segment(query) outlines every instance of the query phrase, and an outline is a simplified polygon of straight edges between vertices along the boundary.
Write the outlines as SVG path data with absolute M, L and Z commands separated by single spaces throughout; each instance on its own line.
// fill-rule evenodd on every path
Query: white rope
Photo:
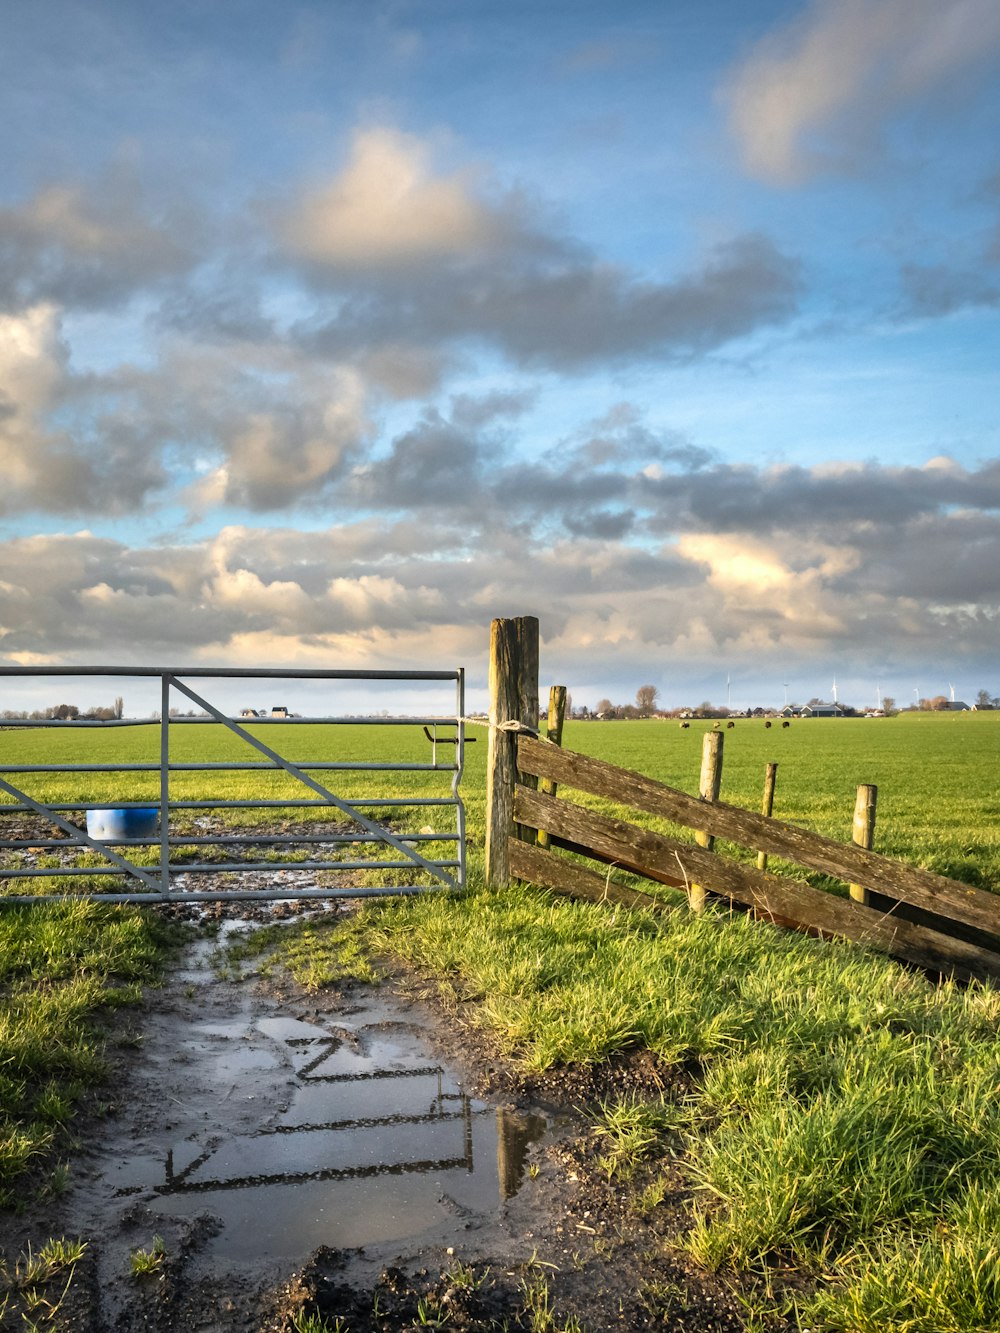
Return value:
M 498 731 L 521 733 L 533 736 L 540 739 L 545 739 L 536 728 L 532 728 L 515 719 L 511 719 L 503 722 L 493 723 L 480 717 L 463 717 L 458 719 L 462 723 L 474 725 Z

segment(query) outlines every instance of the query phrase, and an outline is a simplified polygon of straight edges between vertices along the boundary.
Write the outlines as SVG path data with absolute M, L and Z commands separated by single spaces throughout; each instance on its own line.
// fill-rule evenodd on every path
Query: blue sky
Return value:
M 578 703 L 631 699 L 639 683 L 656 683 L 666 704 L 731 699 L 745 705 L 829 694 L 864 704 L 883 694 L 1000 692 L 1000 445 L 996 416 L 1000 282 L 1000 11 L 992 0 L 820 0 L 816 2 L 457 3 L 71 3 L 9 4 L 0 19 L 0 90 L 6 131 L 0 151 L 0 660 L 15 664 L 132 663 L 469 668 L 473 703 L 480 702 L 490 617 L 539 614 L 545 679 L 566 681 Z

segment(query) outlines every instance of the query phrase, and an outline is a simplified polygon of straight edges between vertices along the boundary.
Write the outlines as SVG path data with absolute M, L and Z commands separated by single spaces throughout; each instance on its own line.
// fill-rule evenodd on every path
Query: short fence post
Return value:
M 539 623 L 536 617 L 527 616 L 514 619 L 517 650 L 518 721 L 522 726 L 537 735 L 539 728 Z M 515 824 L 513 833 L 519 840 L 535 843 L 536 832 Z M 515 772 L 515 781 L 519 780 L 526 786 L 537 788 L 538 780 L 532 775 L 520 775 Z M 517 736 L 515 732 L 514 739 L 515 771 Z
M 857 787 L 856 802 L 852 830 L 852 839 L 855 844 L 867 850 L 873 849 L 877 801 L 877 786 L 869 784 L 862 784 Z M 869 891 L 859 884 L 851 883 L 848 888 L 851 898 L 864 905 L 869 905 Z
M 554 744 L 561 746 L 567 694 L 567 687 L 554 685 L 550 689 L 546 736 L 547 740 Z M 538 787 L 544 794 L 556 796 L 558 785 L 554 779 L 542 778 Z M 537 836 L 537 844 L 543 848 L 550 848 L 550 836 L 545 830 L 539 830 Z
M 771 817 L 773 810 L 777 766 L 777 762 L 769 762 L 766 767 L 765 781 L 761 812 L 765 817 Z M 766 870 L 768 862 L 768 853 L 759 850 L 757 858 L 757 869 Z
M 705 734 L 703 741 L 703 751 L 699 790 L 701 798 L 708 801 L 717 801 L 720 792 L 723 756 L 723 733 L 712 731 Z M 701 913 L 706 906 L 707 896 L 704 886 L 692 882 L 689 887 L 689 905 L 692 911 Z M 697 844 L 711 851 L 714 845 L 714 837 L 703 831 L 695 831 L 695 837 Z
M 486 871 L 487 883 L 493 887 L 507 887 L 510 881 L 509 839 L 516 834 L 513 821 L 514 790 L 517 778 L 516 765 L 517 728 L 522 727 L 538 731 L 538 621 L 536 617 L 520 617 L 515 619 L 496 618 L 492 621 L 489 665 L 490 723 L 487 770 Z

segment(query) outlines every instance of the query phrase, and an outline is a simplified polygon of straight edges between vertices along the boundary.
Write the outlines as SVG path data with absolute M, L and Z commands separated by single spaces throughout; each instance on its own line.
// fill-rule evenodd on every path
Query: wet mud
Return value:
M 672 1328 L 726 1332 L 744 1327 L 738 1295 L 727 1283 L 696 1272 L 671 1243 L 683 1219 L 686 1191 L 680 1177 L 652 1214 L 635 1209 L 635 1191 L 610 1184 L 585 1108 L 601 1096 L 657 1092 L 673 1077 L 644 1052 L 591 1070 L 561 1070 L 526 1081 L 405 978 L 377 987 L 307 995 L 292 985 L 220 977 L 213 966 L 214 942 L 199 941 L 117 1039 L 109 1113 L 83 1123 L 66 1194 L 24 1214 L 0 1217 L 0 1243 L 10 1259 L 52 1236 L 80 1237 L 88 1246 L 48 1327 L 79 1333 L 130 1333 L 134 1330 L 292 1330 L 309 1314 L 346 1333 L 430 1326 L 461 1329 Z

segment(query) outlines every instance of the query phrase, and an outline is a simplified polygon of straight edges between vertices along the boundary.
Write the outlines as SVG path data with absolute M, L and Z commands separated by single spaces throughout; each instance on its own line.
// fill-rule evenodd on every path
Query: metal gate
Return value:
M 11 717 L 8 709 L 0 729 L 0 904 L 31 903 L 72 896 L 114 902 L 175 902 L 384 896 L 464 886 L 466 865 L 465 812 L 458 789 L 464 766 L 464 671 L 268 670 L 4 666 L 0 677 L 128 679 L 159 691 L 159 712 L 144 718 Z M 296 714 L 281 706 L 236 716 L 204 697 L 204 678 L 220 683 L 264 681 L 329 692 L 348 681 L 380 690 L 385 682 L 406 682 L 412 692 L 435 692 L 454 684 L 454 712 L 399 716 L 384 708 L 376 715 Z M 95 836 L 86 828 L 93 811 L 146 811 L 155 831 L 136 836 Z M 367 757 L 287 757 L 298 736 L 326 751 L 348 735 Z M 389 738 L 406 740 L 410 757 L 372 757 L 362 741 L 377 738 L 384 752 Z M 211 875 L 240 878 L 237 887 L 191 888 L 186 881 Z M 12 881 L 76 881 L 61 891 L 31 893 Z M 92 735 L 144 727 L 125 747 Z M 112 876 L 125 881 L 118 891 L 85 888 L 88 878 Z M 252 757 L 205 757 L 234 748 L 230 736 L 250 749 Z M 276 883 L 293 872 L 313 880 L 309 885 Z M 235 778 L 256 788 L 247 796 L 233 795 Z M 257 732 L 278 728 L 271 746 Z M 425 755 L 426 761 L 413 760 L 417 737 Z M 189 715 L 181 716 L 175 698 L 189 704 Z M 384 782 L 398 783 L 400 790 L 384 792 Z M 128 798 L 112 799 L 115 784 Z M 150 796 L 134 794 L 145 782 Z M 216 789 L 198 792 L 196 781 Z M 301 827 L 287 829 L 294 814 Z

